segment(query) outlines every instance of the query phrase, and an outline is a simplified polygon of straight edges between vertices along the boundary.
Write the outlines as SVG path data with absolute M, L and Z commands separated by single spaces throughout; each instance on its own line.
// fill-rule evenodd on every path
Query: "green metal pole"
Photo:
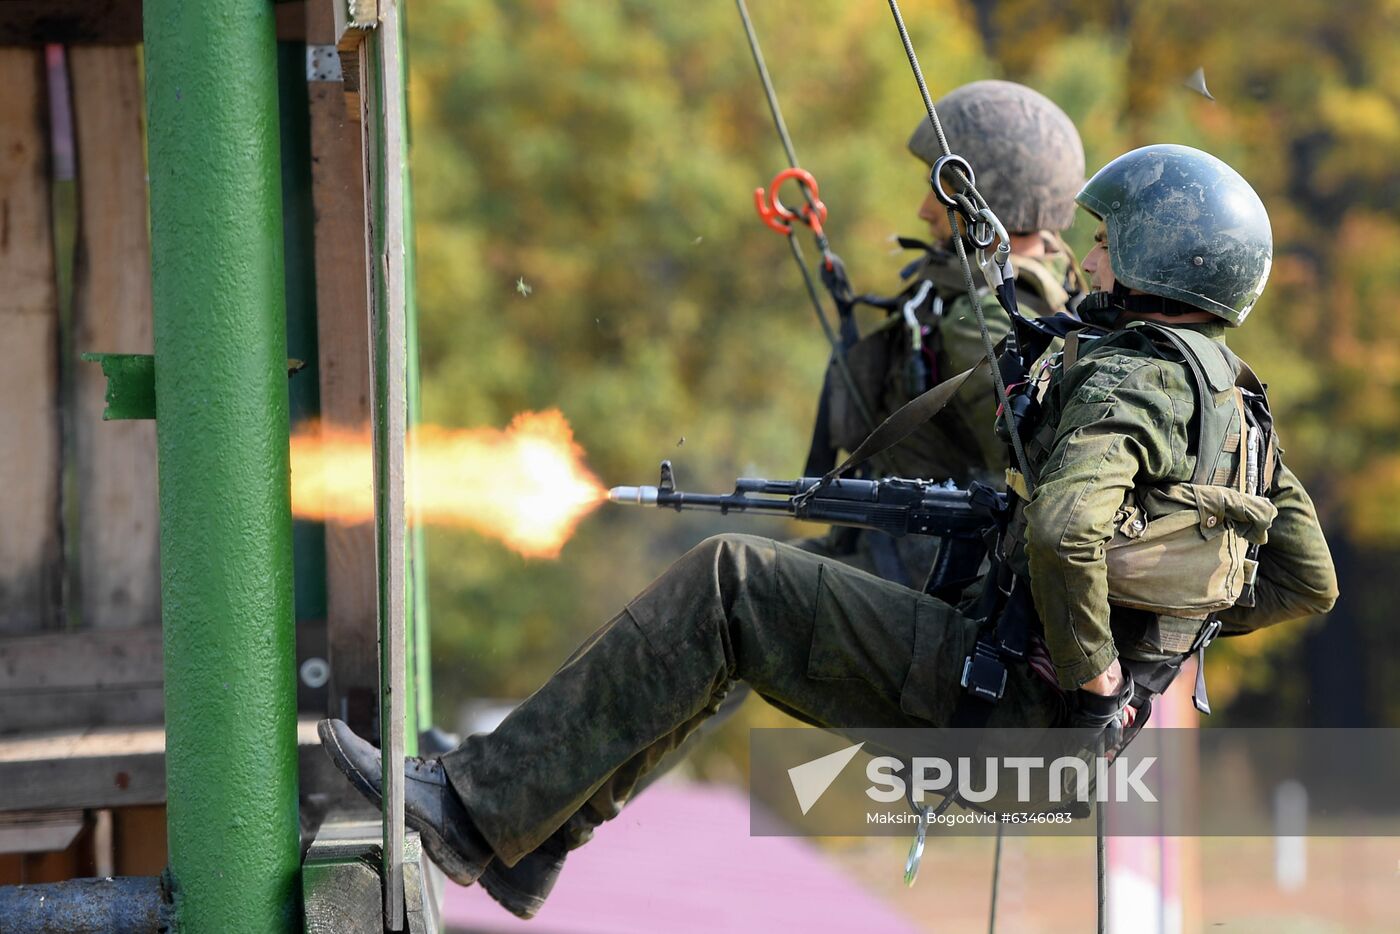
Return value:
M 409 384 L 409 432 L 423 422 L 423 406 L 420 399 L 419 356 L 419 296 L 417 292 L 417 249 L 413 221 L 413 174 L 409 170 L 409 154 L 413 147 L 413 127 L 409 122 L 409 102 L 406 97 L 409 86 L 409 40 L 407 36 L 407 3 L 399 7 L 399 67 L 405 99 L 403 103 L 403 151 L 398 155 L 403 178 L 403 332 L 407 345 L 406 373 Z M 409 512 L 409 666 L 409 750 L 416 754 L 418 735 L 433 724 L 433 666 L 431 662 L 431 644 L 428 638 L 428 588 L 427 545 L 420 516 Z
M 288 405 L 274 9 L 269 0 L 145 0 L 144 19 L 152 246 L 167 754 L 168 840 L 178 929 L 182 932 L 290 932 L 300 927 L 292 571 L 288 471 Z
M 428 601 L 425 529 L 418 516 L 410 514 L 409 545 L 410 626 L 411 650 L 410 680 L 416 734 L 433 726 L 430 623 Z M 422 422 L 416 289 L 416 234 L 409 152 L 404 152 L 402 159 L 403 165 L 406 313 L 408 423 L 411 431 Z M 408 93 L 409 50 L 406 23 L 409 8 L 405 4 L 399 18 L 401 56 L 399 65 L 404 71 L 403 86 Z M 413 142 L 412 125 L 407 124 L 403 133 L 411 152 Z M 406 101 L 403 113 L 410 113 Z

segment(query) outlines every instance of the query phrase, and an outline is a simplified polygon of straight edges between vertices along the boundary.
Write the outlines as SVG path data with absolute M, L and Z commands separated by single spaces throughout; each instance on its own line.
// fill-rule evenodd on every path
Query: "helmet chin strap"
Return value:
M 1178 300 L 1155 295 L 1141 294 L 1132 294 L 1123 283 L 1115 281 L 1113 288 L 1108 291 L 1097 290 L 1090 293 L 1081 300 L 1076 310 L 1081 320 L 1096 326 L 1110 328 L 1117 326 L 1120 316 L 1125 313 L 1160 314 L 1171 318 L 1194 313 L 1202 310 Z

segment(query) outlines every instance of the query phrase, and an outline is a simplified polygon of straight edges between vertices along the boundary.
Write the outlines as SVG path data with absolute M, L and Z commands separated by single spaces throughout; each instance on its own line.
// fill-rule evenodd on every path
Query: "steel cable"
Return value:
M 963 238 L 958 232 L 957 215 L 953 207 L 946 207 L 947 214 L 957 255 L 964 274 L 964 283 L 976 317 L 1000 402 L 1001 416 L 1007 428 L 1017 465 L 1024 479 L 1028 494 L 1033 492 L 1035 483 L 1017 426 L 1010 399 L 975 285 Z M 897 0 L 887 0 L 900 35 L 908 61 L 916 81 L 930 120 L 944 155 L 952 155 L 905 24 Z M 986 208 L 986 201 L 971 182 L 961 171 L 953 167 L 955 178 L 963 187 L 964 195 L 970 194 L 981 207 Z M 938 179 L 930 179 L 933 185 L 939 185 Z
M 995 934 L 999 890 L 1000 872 L 1003 848 L 1004 824 L 998 819 L 996 828 L 996 832 L 988 927 L 989 934 Z

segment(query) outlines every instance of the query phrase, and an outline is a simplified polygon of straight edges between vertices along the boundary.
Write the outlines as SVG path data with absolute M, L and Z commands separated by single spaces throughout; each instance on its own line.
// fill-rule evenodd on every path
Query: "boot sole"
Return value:
M 482 888 L 500 905 L 514 915 L 524 920 L 530 920 L 537 914 L 544 902 L 544 898 L 523 892 L 511 885 L 494 872 L 494 866 L 488 866 L 478 880 Z
M 405 824 L 420 834 L 423 847 L 430 859 L 442 869 L 446 875 L 459 885 L 470 886 L 482 875 L 486 867 L 464 860 L 432 827 L 416 819 L 405 810 Z M 382 796 L 379 789 L 356 767 L 342 746 L 338 737 L 328 721 L 323 720 L 318 725 L 318 734 L 326 751 L 339 771 L 346 776 L 360 793 L 382 808 Z

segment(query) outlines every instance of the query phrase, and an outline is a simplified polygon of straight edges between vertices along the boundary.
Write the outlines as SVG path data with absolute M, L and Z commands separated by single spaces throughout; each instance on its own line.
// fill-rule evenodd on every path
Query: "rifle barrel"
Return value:
M 609 489 L 608 498 L 611 502 L 632 505 L 652 505 L 677 509 L 728 512 L 755 512 L 793 515 L 793 507 L 790 499 L 776 499 L 754 498 L 747 495 L 749 491 L 739 491 L 729 494 L 712 494 L 685 492 L 661 489 L 653 486 L 620 486 Z M 777 492 L 781 495 L 787 495 L 787 490 L 761 492 Z
M 800 496 L 822 481 L 808 477 L 794 480 L 771 480 L 760 478 L 740 478 L 731 494 L 692 493 L 675 490 L 668 482 L 660 486 L 617 486 L 608 492 L 610 502 L 725 513 L 737 512 L 787 516 L 815 522 L 883 531 L 895 536 L 911 534 L 975 538 L 990 523 L 992 506 L 999 502 L 992 493 L 993 503 L 978 503 L 970 491 L 936 486 L 916 481 L 893 479 L 880 480 L 840 479 L 827 484 L 813 497 Z

